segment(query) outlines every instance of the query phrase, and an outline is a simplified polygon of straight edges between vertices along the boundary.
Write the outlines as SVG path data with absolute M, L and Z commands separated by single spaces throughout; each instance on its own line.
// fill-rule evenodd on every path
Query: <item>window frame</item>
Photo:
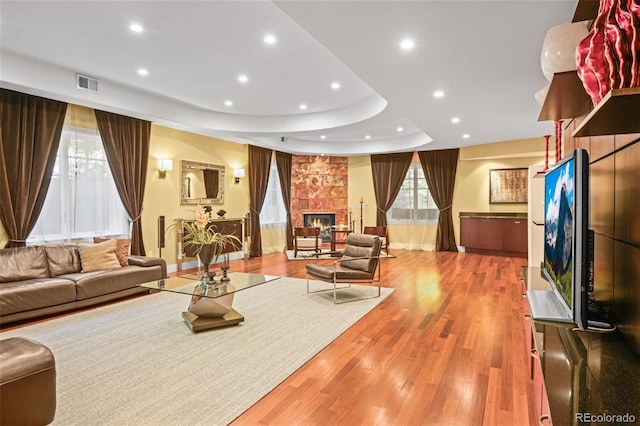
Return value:
M 420 163 L 412 163 L 408 170 L 399 193 L 391 207 L 387 213 L 387 225 L 400 224 L 409 225 L 414 224 L 418 225 L 431 224 L 438 224 L 439 210 L 432 196 L 428 186 L 424 172 Z M 411 191 L 411 208 L 407 209 L 396 205 L 403 198 L 401 197 L 402 191 Z M 407 210 L 411 213 L 409 218 L 394 218 L 394 210 Z M 419 208 L 421 194 L 426 200 L 427 208 Z M 426 211 L 426 218 L 420 218 L 418 214 L 422 210 Z M 426 194 L 421 193 L 426 190 Z
M 82 241 L 98 236 L 127 237 L 130 233 L 131 224 L 118 193 L 108 162 L 100 134 L 97 130 L 82 128 L 67 124 L 63 128 L 49 188 L 40 216 L 27 240 L 28 244 L 44 244 L 48 243 Z M 100 204 L 101 208 L 92 210 L 94 214 L 99 213 L 100 219 L 93 221 L 108 225 L 102 229 L 72 230 L 73 222 L 72 216 L 76 215 L 79 211 L 74 207 L 83 194 L 73 194 L 78 187 L 78 179 L 83 179 L 87 181 L 96 180 L 103 180 L 95 184 L 106 193 Z M 101 148 L 101 152 L 98 156 L 84 155 L 80 152 L 72 153 L 73 143 L 83 139 L 87 140 Z M 85 163 L 85 170 L 91 170 L 86 165 L 92 162 L 94 167 L 98 162 L 103 175 L 96 175 L 75 173 L 76 179 L 72 176 L 74 168 L 69 163 L 75 159 L 76 164 Z M 55 232 L 45 233 L 40 221 L 49 220 L 54 216 L 58 219 L 58 224 Z M 60 199 L 59 204 L 54 201 L 47 202 L 49 196 L 54 196 L 51 189 L 57 185 Z M 57 210 L 59 207 L 59 215 L 50 209 Z M 92 186 L 91 192 L 95 192 L 96 186 Z M 118 219 L 119 214 L 122 218 Z

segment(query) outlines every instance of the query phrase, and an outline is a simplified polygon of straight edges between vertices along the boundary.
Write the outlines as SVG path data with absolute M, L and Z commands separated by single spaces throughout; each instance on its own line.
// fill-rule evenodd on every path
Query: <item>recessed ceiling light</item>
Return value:
M 332 82 L 331 84 L 331 88 L 335 90 L 339 89 L 341 86 L 339 82 Z
M 307 105 L 305 104 L 300 104 L 299 107 L 299 109 L 304 110 L 308 109 L 307 108 Z
M 232 106 L 233 104 L 234 103 L 230 100 L 225 100 L 224 105 L 227 106 Z
M 132 32 L 139 33 L 143 32 L 143 28 L 140 24 L 136 23 L 132 23 L 129 28 Z
M 325 138 L 326 140 L 326 135 L 321 135 L 320 138 L 324 140 Z
M 470 137 L 470 135 L 468 134 L 464 134 L 461 136 L 465 139 L 471 138 Z
M 414 41 L 410 39 L 405 39 L 401 41 L 400 45 L 401 49 L 406 50 L 411 50 L 415 45 Z
M 276 43 L 276 37 L 272 34 L 267 34 L 263 39 L 266 44 L 272 45 Z
M 460 118 L 458 117 L 453 117 L 451 120 L 452 123 L 456 124 L 460 122 Z
M 440 98 L 444 97 L 444 92 L 442 90 L 438 90 L 434 92 L 433 95 L 436 98 Z
M 397 132 L 403 132 L 404 130 L 404 128 L 400 126 L 396 128 Z
M 242 74 L 238 76 L 238 81 L 242 83 L 244 83 L 248 82 L 248 76 L 244 74 Z
M 371 136 L 369 135 L 365 135 L 365 139 L 369 140 L 370 138 L 371 140 Z
M 147 76 L 149 74 L 148 70 L 144 69 L 145 68 L 141 68 L 139 69 L 138 69 L 137 73 L 142 76 Z

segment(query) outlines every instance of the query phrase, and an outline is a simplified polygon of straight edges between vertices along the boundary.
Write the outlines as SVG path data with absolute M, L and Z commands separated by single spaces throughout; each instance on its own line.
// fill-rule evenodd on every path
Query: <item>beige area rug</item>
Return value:
M 321 254 L 316 256 L 313 252 L 309 251 L 298 252 L 297 258 L 295 255 L 293 250 L 286 250 L 285 253 L 287 257 L 287 260 L 294 260 L 292 261 L 311 259 L 309 260 L 320 259 L 337 259 L 337 257 L 332 257 L 329 250 L 322 250 Z M 380 255 L 381 258 L 395 258 L 395 256 L 382 252 Z
M 56 358 L 58 404 L 54 425 L 223 425 L 229 423 L 265 395 L 394 291 L 383 287 L 381 297 L 337 305 L 333 305 L 330 292 L 307 294 L 305 279 L 282 278 L 235 294 L 234 307 L 245 316 L 245 322 L 237 326 L 194 334 L 182 320 L 181 313 L 189 303 L 189 296 L 164 292 L 126 301 L 0 334 L 2 339 L 14 336 L 30 337 L 48 346 Z M 351 290 L 339 292 L 344 298 L 375 293 L 375 287 L 353 286 Z

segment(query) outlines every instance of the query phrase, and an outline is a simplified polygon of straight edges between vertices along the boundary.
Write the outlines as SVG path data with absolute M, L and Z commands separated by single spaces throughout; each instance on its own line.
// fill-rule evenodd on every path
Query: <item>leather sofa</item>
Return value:
M 0 341 L 0 425 L 45 425 L 54 421 L 56 408 L 56 372 L 54 356 L 49 348 L 31 339 L 20 337 L 8 338 Z
M 128 265 L 119 267 L 83 273 L 78 245 L 70 244 L 45 246 L 31 246 L 16 248 L 0 249 L 0 324 L 23 320 L 89 306 L 141 292 L 149 291 L 136 286 L 141 283 L 167 278 L 166 262 L 160 258 L 128 255 Z

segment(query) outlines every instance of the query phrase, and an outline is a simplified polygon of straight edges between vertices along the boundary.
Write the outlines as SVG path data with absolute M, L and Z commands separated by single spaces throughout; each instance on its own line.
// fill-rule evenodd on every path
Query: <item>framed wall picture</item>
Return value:
M 528 203 L 528 168 L 517 168 L 515 169 L 494 169 L 490 170 L 490 204 L 521 203 Z

